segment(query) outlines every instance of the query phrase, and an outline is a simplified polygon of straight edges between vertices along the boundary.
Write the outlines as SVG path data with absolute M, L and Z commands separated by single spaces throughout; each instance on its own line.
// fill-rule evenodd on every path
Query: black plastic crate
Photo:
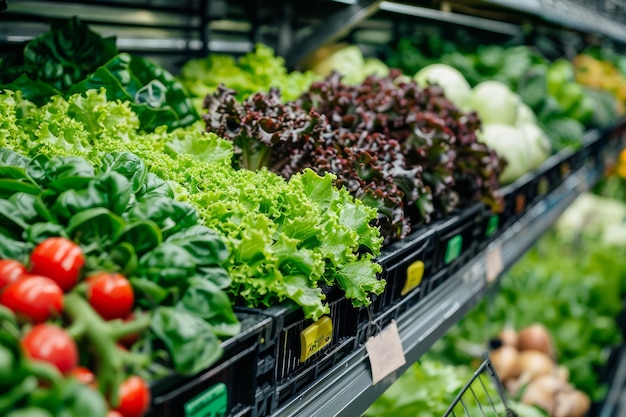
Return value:
M 435 260 L 432 274 L 435 275 L 445 270 L 447 274 L 454 273 L 465 261 L 467 256 L 472 257 L 479 250 L 481 243 L 484 239 L 482 235 L 482 226 L 484 223 L 484 206 L 481 204 L 476 204 L 449 218 L 440 222 L 435 226 L 436 238 Z
M 504 207 L 499 216 L 499 225 L 503 228 L 507 228 L 526 212 L 527 208 L 530 203 L 529 198 L 531 184 L 527 182 L 514 182 L 501 189 L 504 202 Z
M 489 206 L 485 206 L 483 210 L 482 221 L 480 228 L 480 243 L 479 250 L 481 250 L 488 246 L 500 233 L 503 229 L 502 212 L 493 212 Z
M 224 341 L 221 345 L 224 352 L 220 361 L 208 369 L 192 377 L 169 377 L 156 382 L 151 386 L 152 402 L 148 417 L 169 417 L 173 416 L 188 417 L 215 415 L 237 417 L 256 417 L 265 415 L 268 408 L 266 390 L 271 388 L 272 369 L 262 366 L 266 356 L 271 354 L 266 348 L 265 341 L 271 338 L 273 322 L 271 318 L 254 314 L 236 313 L 243 326 L 241 333 Z
M 326 288 L 326 295 L 330 313 L 316 321 L 305 319 L 300 308 L 291 302 L 257 311 L 273 319 L 277 330 L 273 344 L 273 381 L 274 391 L 269 394 L 272 412 L 290 399 L 344 357 L 355 349 L 355 338 L 358 326 L 357 319 L 360 310 L 353 307 L 351 301 L 345 298 L 339 288 Z
M 383 268 L 381 278 L 386 280 L 385 290 L 382 294 L 372 297 L 372 303 L 369 308 L 368 316 L 376 317 L 410 294 L 418 302 L 424 280 L 433 272 L 436 237 L 434 227 L 424 227 L 415 231 L 400 242 L 395 243 L 384 249 L 382 254 L 376 260 Z

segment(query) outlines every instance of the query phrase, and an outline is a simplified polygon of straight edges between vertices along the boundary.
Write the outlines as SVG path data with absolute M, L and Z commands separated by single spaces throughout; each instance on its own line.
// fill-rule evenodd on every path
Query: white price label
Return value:
M 489 249 L 486 255 L 486 278 L 488 283 L 493 282 L 503 270 L 503 266 L 501 246 L 499 244 Z
M 372 371 L 372 385 L 374 385 L 406 363 L 404 352 L 395 320 L 392 320 L 391 324 L 377 335 L 370 338 L 366 343 L 366 348 L 369 358 Z

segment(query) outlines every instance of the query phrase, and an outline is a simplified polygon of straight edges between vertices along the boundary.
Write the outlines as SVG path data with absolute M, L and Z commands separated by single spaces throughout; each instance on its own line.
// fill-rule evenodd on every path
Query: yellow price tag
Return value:
M 300 361 L 304 362 L 314 354 L 319 351 L 324 347 L 331 343 L 333 330 L 332 321 L 329 317 L 325 316 L 314 323 L 305 329 L 301 331 L 300 335 L 301 345 L 301 350 Z
M 422 281 L 424 273 L 424 261 L 419 260 L 412 263 L 407 269 L 407 277 L 403 287 L 401 291 L 401 295 L 404 296 L 418 286 Z

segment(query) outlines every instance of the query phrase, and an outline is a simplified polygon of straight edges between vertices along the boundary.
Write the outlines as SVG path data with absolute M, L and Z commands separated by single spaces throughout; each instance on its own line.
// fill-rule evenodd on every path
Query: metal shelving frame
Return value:
M 532 206 L 525 215 L 505 231 L 471 261 L 451 277 L 422 302 L 407 310 L 396 320 L 407 364 L 377 384 L 373 386 L 369 360 L 364 346 L 348 356 L 330 372 L 324 375 L 294 399 L 272 414 L 273 417 L 304 415 L 315 417 L 360 415 L 404 372 L 424 354 L 441 337 L 485 296 L 498 280 L 550 227 L 578 195 L 588 190 L 600 179 L 602 172 L 600 167 L 584 166 L 570 174 L 560 186 Z M 487 260 L 494 251 L 501 253 L 502 270 L 489 281 L 489 266 Z

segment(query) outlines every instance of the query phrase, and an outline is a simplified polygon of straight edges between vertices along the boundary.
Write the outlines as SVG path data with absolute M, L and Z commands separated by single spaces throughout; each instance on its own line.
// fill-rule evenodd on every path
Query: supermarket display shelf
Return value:
M 523 1 L 507 0 L 484 0 L 489 3 L 536 16 L 555 24 L 571 29 L 607 37 L 619 42 L 626 42 L 626 32 L 623 27 L 624 21 L 620 22 L 617 19 L 626 17 L 625 10 L 619 10 L 619 4 L 613 4 L 613 9 L 609 10 L 608 6 L 604 9 L 599 8 L 604 2 L 592 2 L 596 8 L 581 1 L 565 0 L 527 0 Z M 607 6 L 612 2 L 606 2 Z
M 325 373 L 293 398 L 279 407 L 271 416 L 278 417 L 301 415 L 314 416 L 350 416 L 359 415 L 394 382 L 396 378 L 415 362 L 462 317 L 483 298 L 501 275 L 521 257 L 540 236 L 544 234 L 579 194 L 589 189 L 602 176 L 602 165 L 584 165 L 568 174 L 559 186 L 527 208 L 524 214 L 503 231 L 475 256 L 419 303 L 411 306 L 395 317 L 407 364 L 373 386 L 369 359 L 365 346 L 360 346 L 333 367 L 332 371 Z M 393 314 L 393 309 L 402 309 L 403 301 L 385 314 Z

